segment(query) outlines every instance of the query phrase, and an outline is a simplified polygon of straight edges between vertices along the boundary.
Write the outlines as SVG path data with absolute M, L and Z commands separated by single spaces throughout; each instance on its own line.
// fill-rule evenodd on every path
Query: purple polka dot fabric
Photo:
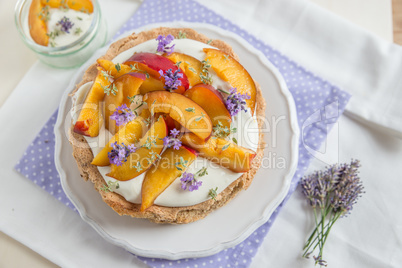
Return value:
M 70 208 L 76 211 L 76 209 L 65 194 L 62 188 L 59 175 L 56 169 L 54 160 L 55 146 L 54 126 L 57 118 L 57 110 L 47 122 L 36 137 L 25 151 L 22 158 L 16 164 L 15 169 L 43 189 Z
M 296 104 L 297 116 L 301 134 L 299 146 L 299 160 L 297 170 L 292 180 L 289 192 L 284 200 L 273 213 L 269 220 L 244 241 L 236 246 L 209 257 L 185 259 L 174 261 L 159 259 L 139 257 L 143 262 L 152 267 L 158 268 L 167 267 L 248 267 L 267 233 L 282 207 L 296 188 L 301 178 L 304 174 L 314 154 L 320 153 L 320 146 L 326 141 L 328 132 L 342 113 L 349 99 L 350 95 L 305 69 L 260 40 L 245 31 L 233 23 L 198 3 L 192 0 L 179 0 L 173 3 L 167 0 L 146 0 L 139 9 L 116 34 L 117 37 L 124 32 L 146 25 L 160 22 L 183 21 L 205 23 L 209 23 L 240 35 L 253 46 L 262 52 L 277 68 L 283 76 Z M 75 209 L 62 190 L 53 158 L 55 141 L 53 129 L 57 114 L 57 110 L 29 147 L 15 167 L 16 170 L 72 209 Z

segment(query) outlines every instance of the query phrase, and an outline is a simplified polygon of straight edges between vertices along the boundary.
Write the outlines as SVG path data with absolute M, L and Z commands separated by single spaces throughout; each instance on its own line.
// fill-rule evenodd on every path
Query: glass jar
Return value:
M 97 0 L 92 0 L 93 6 L 93 15 L 91 23 L 86 32 L 81 35 L 78 39 L 67 45 L 58 47 L 44 46 L 37 44 L 32 38 L 29 30 L 28 19 L 29 11 L 32 1 L 33 0 L 19 0 L 15 9 L 15 22 L 22 39 L 28 47 L 34 51 L 42 62 L 53 67 L 60 68 L 72 68 L 80 66 L 90 58 L 96 50 L 105 44 L 107 37 L 107 28 L 105 20 L 103 20 L 99 4 Z

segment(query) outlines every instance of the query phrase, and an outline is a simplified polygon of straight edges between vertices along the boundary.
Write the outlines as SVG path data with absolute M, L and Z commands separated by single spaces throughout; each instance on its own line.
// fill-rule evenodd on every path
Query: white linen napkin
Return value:
M 222 1 L 204 0 L 202 2 L 229 19 L 238 17 L 241 26 L 317 75 L 325 79 L 354 95 L 346 108 L 346 114 L 398 137 L 402 138 L 402 47 L 388 42 L 324 9 L 306 0 L 277 0 L 267 1 L 249 0 L 246 5 L 243 1 L 221 0 Z

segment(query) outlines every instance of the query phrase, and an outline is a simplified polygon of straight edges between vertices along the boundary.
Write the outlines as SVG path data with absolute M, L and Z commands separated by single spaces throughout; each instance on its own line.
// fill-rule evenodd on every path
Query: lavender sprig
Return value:
M 211 64 L 210 64 L 209 60 L 204 60 L 200 63 L 202 63 L 202 70 L 200 74 L 199 73 L 200 80 L 201 78 L 202 83 L 206 84 L 211 85 L 213 81 L 212 82 L 212 77 L 209 71 L 209 68 L 211 68 Z
M 69 30 L 74 26 L 74 22 L 73 24 L 70 19 L 65 16 L 59 21 L 58 21 L 56 25 L 61 26 L 61 31 L 66 33 L 70 33 Z
M 113 192 L 115 190 L 120 188 L 119 183 L 117 181 L 113 181 L 109 180 L 106 185 L 103 185 L 100 189 L 105 192 Z
M 233 134 L 237 132 L 237 128 L 231 127 L 224 127 L 220 120 L 213 128 L 213 135 L 216 137 L 225 138 L 228 136 L 233 133 Z
M 110 119 L 115 120 L 117 126 L 123 125 L 131 121 L 135 118 L 135 116 L 134 112 L 130 109 L 128 108 L 126 104 L 122 104 L 124 105 L 119 106 L 115 111 L 110 117 Z
M 251 98 L 250 95 L 246 94 L 242 94 L 237 92 L 237 88 L 231 88 L 228 92 L 221 89 L 217 89 L 220 91 L 224 93 L 228 94 L 228 96 L 226 100 L 226 107 L 232 116 L 234 116 L 238 114 L 243 109 L 246 113 L 247 111 L 247 104 L 245 100 Z
M 157 52 L 166 53 L 169 55 L 173 53 L 175 44 L 168 46 L 174 39 L 174 36 L 170 34 L 166 36 L 159 35 L 156 39 L 158 42 Z
M 112 150 L 108 154 L 109 162 L 118 166 L 120 166 L 125 162 L 127 161 L 127 157 L 132 153 L 136 151 L 137 149 L 134 145 L 130 145 L 126 146 L 124 143 L 120 144 L 119 145 L 116 141 L 112 144 Z
M 175 150 L 179 150 L 182 145 L 182 142 L 177 138 L 180 133 L 180 131 L 175 128 L 170 131 L 170 134 L 172 135 L 164 137 L 163 140 L 164 146 L 166 146 L 168 148 L 172 147 L 172 145 Z
M 191 192 L 195 190 L 198 190 L 202 185 L 202 181 L 199 181 L 198 178 L 204 176 L 208 174 L 207 169 L 206 167 L 203 167 L 195 173 L 196 174 L 184 172 L 181 179 L 181 188 L 184 190 L 188 189 Z
M 332 165 L 325 171 L 317 171 L 303 178 L 301 182 L 302 193 L 306 196 L 310 204 L 313 208 L 315 217 L 316 227 L 305 244 L 303 256 L 307 258 L 312 254 L 317 247 L 319 251 L 317 256 L 313 256 L 316 264 L 322 266 L 326 266 L 326 262 L 323 258 L 323 248 L 333 225 L 339 218 L 344 217 L 350 214 L 354 204 L 364 191 L 364 188 L 357 173 L 361 163 L 357 160 L 352 160 L 350 164 Z M 321 214 L 321 219 L 319 220 L 319 214 Z
M 182 85 L 180 78 L 184 77 L 183 76 L 183 74 L 178 71 L 180 70 L 176 70 L 174 73 L 172 69 L 168 69 L 164 74 L 163 70 L 159 70 L 160 78 L 163 77 L 165 80 L 165 84 L 164 88 L 172 92 L 174 90 L 178 89 L 178 87 Z

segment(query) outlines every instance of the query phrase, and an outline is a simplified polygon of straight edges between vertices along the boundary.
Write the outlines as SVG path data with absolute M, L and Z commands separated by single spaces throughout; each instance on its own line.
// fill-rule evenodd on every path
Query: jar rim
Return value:
M 59 57 L 68 55 L 73 54 L 87 46 L 94 38 L 96 34 L 97 27 L 100 25 L 99 22 L 101 19 L 101 13 L 99 4 L 97 0 L 90 0 L 93 4 L 94 8 L 93 13 L 93 18 L 90 26 L 85 33 L 76 40 L 70 44 L 58 47 L 53 47 L 43 46 L 38 44 L 31 38 L 30 34 L 25 32 L 22 23 L 21 13 L 22 13 L 24 7 L 29 4 L 28 9 L 32 1 L 33 0 L 19 0 L 16 5 L 15 10 L 15 23 L 20 34 L 24 42 L 33 50 L 37 53 L 49 56 Z M 74 50 L 72 49 L 87 39 L 89 37 L 91 38 L 83 45 Z M 69 51 L 66 53 L 62 52 Z

